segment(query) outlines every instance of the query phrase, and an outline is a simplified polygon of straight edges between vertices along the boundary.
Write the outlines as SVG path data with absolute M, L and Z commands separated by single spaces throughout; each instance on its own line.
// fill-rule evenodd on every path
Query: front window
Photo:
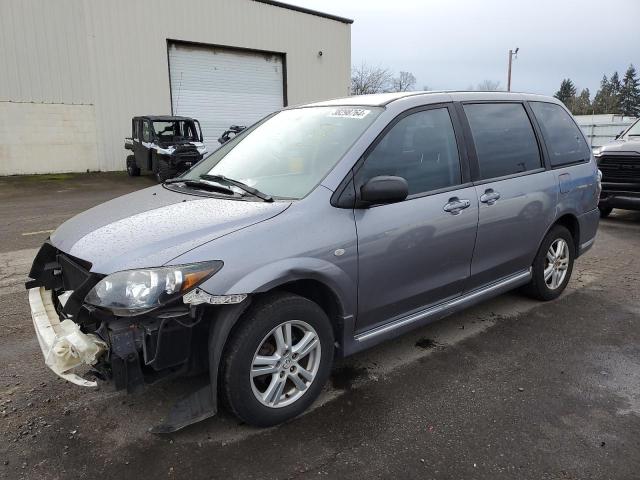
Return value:
M 454 131 L 448 109 L 444 107 L 420 111 L 406 116 L 395 124 L 369 154 L 357 175 L 357 185 L 361 185 L 375 176 L 400 176 L 407 181 L 409 195 L 419 194 L 457 185 L 461 183 L 459 155 Z
M 189 121 L 180 120 L 180 121 L 153 121 L 153 127 L 156 137 L 162 142 L 172 142 L 185 140 L 188 141 L 198 141 L 199 139 L 194 123 Z
M 374 107 L 333 106 L 329 107 L 310 107 L 280 111 L 225 144 L 188 172 L 181 178 L 198 180 L 201 175 L 221 175 L 244 183 L 274 197 L 297 199 L 304 197 L 323 179 L 379 114 L 383 109 Z

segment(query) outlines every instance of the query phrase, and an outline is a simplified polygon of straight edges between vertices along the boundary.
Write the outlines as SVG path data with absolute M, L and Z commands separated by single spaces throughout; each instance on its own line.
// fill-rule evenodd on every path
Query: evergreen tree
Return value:
M 570 108 L 569 106 L 575 98 L 576 92 L 576 87 L 570 79 L 564 79 L 561 84 L 559 91 L 555 93 L 554 97 L 558 99 Z
M 619 98 L 620 112 L 622 115 L 633 116 L 640 116 L 640 81 L 637 77 L 635 67 L 631 64 L 625 73 L 620 91 Z
M 573 101 L 572 109 L 571 110 L 574 115 L 587 115 L 592 113 L 592 105 L 590 99 L 590 93 L 588 88 L 584 88 L 581 92 L 579 96 Z
M 604 75 L 601 81 L 600 88 L 596 93 L 593 103 L 593 107 L 594 113 L 599 114 L 607 113 L 608 106 L 611 89 L 611 86 L 608 79 L 606 75 Z
M 610 85 L 610 91 L 612 96 L 616 97 L 620 94 L 622 86 L 621 82 L 620 82 L 618 73 L 616 70 L 612 75 L 609 83 Z

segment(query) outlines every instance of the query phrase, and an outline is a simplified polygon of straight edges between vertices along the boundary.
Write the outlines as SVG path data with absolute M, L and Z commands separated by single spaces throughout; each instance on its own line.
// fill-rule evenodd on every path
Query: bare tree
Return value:
M 379 67 L 373 67 L 363 63 L 358 67 L 352 67 L 351 88 L 351 95 L 358 95 L 380 93 L 386 91 L 389 87 L 391 83 L 392 77 L 391 73 L 387 69 Z
M 501 86 L 499 81 L 485 80 L 481 82 L 477 85 L 477 90 L 482 91 L 499 91 L 503 90 Z
M 416 79 L 414 75 L 409 72 L 401 71 L 397 77 L 393 78 L 391 87 L 391 91 L 396 92 L 402 92 L 411 91 L 414 87 L 416 83 Z

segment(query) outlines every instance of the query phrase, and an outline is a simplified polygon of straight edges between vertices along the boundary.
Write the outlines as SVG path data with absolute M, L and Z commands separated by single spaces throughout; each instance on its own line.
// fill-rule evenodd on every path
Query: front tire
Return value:
M 315 303 L 303 297 L 286 293 L 278 293 L 261 299 L 254 303 L 240 321 L 240 325 L 230 339 L 223 356 L 221 393 L 232 411 L 243 421 L 254 426 L 265 427 L 275 425 L 296 417 L 308 408 L 319 395 L 330 373 L 334 352 L 334 339 L 332 326 L 325 312 Z
M 140 175 L 140 168 L 137 167 L 135 160 L 135 156 L 133 155 L 129 155 L 126 160 L 126 166 L 127 172 L 130 177 L 135 177 Z
M 542 301 L 548 301 L 557 298 L 565 289 L 570 279 L 573 267 L 576 250 L 572 235 L 566 227 L 556 224 L 547 234 L 543 240 L 532 265 L 532 281 L 523 289 L 529 296 Z
M 177 172 L 171 166 L 167 161 L 159 160 L 158 158 L 156 167 L 155 176 L 158 183 L 162 183 L 167 180 L 176 176 Z

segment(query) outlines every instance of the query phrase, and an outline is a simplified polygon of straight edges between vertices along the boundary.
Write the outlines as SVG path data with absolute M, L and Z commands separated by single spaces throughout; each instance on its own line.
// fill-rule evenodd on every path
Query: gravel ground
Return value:
M 152 184 L 149 178 L 130 179 L 119 174 L 0 178 L 0 364 L 0 478 L 18 479 L 115 478 L 401 478 L 640 479 L 640 213 L 617 211 L 601 225 L 595 247 L 577 262 L 569 288 L 559 300 L 541 305 L 512 292 L 338 363 L 322 397 L 308 413 L 290 423 L 263 431 L 245 426 L 226 413 L 169 436 L 153 436 L 146 431 L 162 417 L 173 401 L 200 380 L 188 379 L 160 384 L 132 397 L 104 386 L 88 390 L 64 382 L 46 369 L 33 332 L 23 282 L 36 249 L 52 229 L 71 215 L 115 196 Z

